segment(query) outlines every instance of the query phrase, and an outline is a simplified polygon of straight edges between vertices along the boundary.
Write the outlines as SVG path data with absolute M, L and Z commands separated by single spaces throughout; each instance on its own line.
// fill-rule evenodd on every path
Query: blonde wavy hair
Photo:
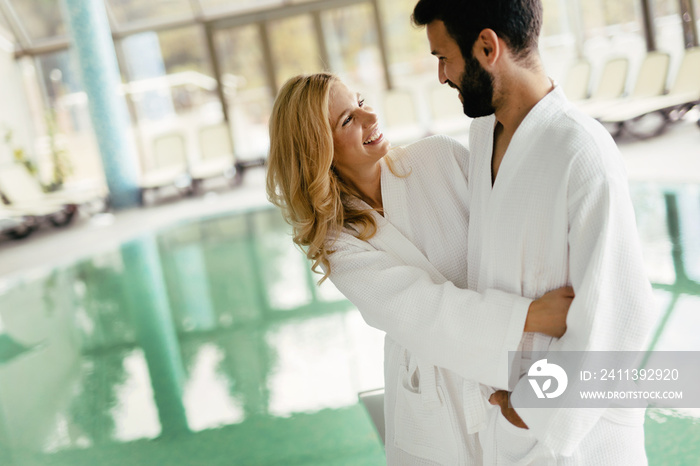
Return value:
M 343 227 L 352 227 L 360 240 L 367 240 L 377 232 L 377 224 L 371 209 L 359 208 L 355 199 L 361 199 L 360 193 L 342 181 L 333 167 L 334 151 L 333 136 L 329 112 L 330 89 L 340 79 L 329 73 L 296 76 L 287 81 L 278 93 L 270 119 L 270 151 L 268 160 L 266 189 L 269 200 L 280 208 L 287 222 L 293 226 L 293 241 L 301 247 L 312 262 L 312 270 L 319 274 L 318 267 L 322 266 L 325 272 L 319 283 L 325 280 L 330 274 L 329 255 L 333 253 L 332 246 Z

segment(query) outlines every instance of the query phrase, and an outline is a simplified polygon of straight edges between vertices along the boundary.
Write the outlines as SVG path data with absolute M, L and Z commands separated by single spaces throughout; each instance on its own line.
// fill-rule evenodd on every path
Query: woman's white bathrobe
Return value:
M 530 299 L 494 290 L 483 290 L 481 294 L 467 290 L 467 252 L 470 202 L 468 185 L 469 155 L 465 148 L 449 137 L 435 136 L 389 152 L 399 177 L 391 173 L 382 160 L 381 186 L 385 217 L 375 215 L 380 229 L 370 241 L 360 241 L 349 231 L 342 233 L 332 247 L 336 252 L 329 256 L 331 268 L 330 279 L 360 311 L 368 324 L 387 333 L 385 344 L 385 396 L 386 450 L 388 464 L 407 465 L 452 464 L 481 464 L 481 449 L 475 432 L 485 427 L 488 391 L 473 380 L 499 388 L 506 388 L 508 383 L 508 351 L 515 351 L 521 339 Z
M 559 341 L 536 334 L 525 334 L 523 350 L 547 351 L 640 351 L 653 323 L 653 300 L 643 261 L 623 160 L 612 139 L 602 126 L 576 109 L 557 86 L 530 111 L 513 136 L 492 187 L 491 165 L 495 116 L 475 119 L 470 128 L 470 180 L 469 288 L 477 291 L 495 288 L 533 298 L 560 286 L 571 284 L 576 294 L 567 316 L 567 331 Z M 517 452 L 506 458 L 508 449 L 519 443 L 525 457 L 536 440 L 557 455 L 555 464 L 636 465 L 645 464 L 642 423 L 644 414 L 641 409 L 525 409 L 518 406 L 519 393 L 533 390 L 524 377 L 514 386 L 512 403 L 531 430 L 512 431 L 504 422 L 489 426 L 502 429 L 496 433 L 495 445 L 483 446 L 487 462 L 492 454 L 501 456 L 490 461 L 500 464 L 515 464 Z M 544 464 L 545 459 L 532 456 L 535 465 Z M 520 371 L 522 375 L 529 366 L 524 364 Z

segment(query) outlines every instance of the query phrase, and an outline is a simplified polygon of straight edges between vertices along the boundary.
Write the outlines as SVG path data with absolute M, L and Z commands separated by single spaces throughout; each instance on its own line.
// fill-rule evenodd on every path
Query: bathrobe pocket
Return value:
M 497 459 L 496 464 L 521 465 L 531 465 L 539 457 L 540 449 L 537 441 L 532 435 L 530 430 L 518 427 L 514 425 L 502 415 L 500 408 L 497 407 L 496 418 L 496 433 Z M 544 462 L 544 457 L 539 459 Z
M 448 401 L 441 386 L 435 383 L 421 383 L 420 377 L 437 377 L 434 367 L 428 366 L 433 370 L 428 373 L 421 374 L 417 367 L 410 369 L 404 366 L 399 366 L 394 420 L 395 426 L 394 444 L 398 448 L 414 456 L 446 465 L 458 463 L 458 455 L 450 413 L 451 409 Z M 435 393 L 426 393 L 426 390 L 435 390 Z

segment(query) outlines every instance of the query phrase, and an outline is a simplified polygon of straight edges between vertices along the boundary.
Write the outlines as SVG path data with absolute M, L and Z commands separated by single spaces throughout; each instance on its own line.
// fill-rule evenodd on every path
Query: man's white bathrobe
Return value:
M 470 200 L 466 176 L 469 169 L 469 154 L 465 148 L 451 138 L 435 136 L 389 152 L 399 177 L 391 173 L 382 160 L 381 186 L 385 217 L 376 216 L 379 227 L 375 236 L 368 241 L 359 241 L 351 231 L 343 232 L 333 246 L 336 252 L 330 255 L 330 279 L 357 307 L 368 324 L 387 333 L 385 344 L 385 395 L 386 451 L 388 464 L 404 465 L 461 464 L 482 464 L 481 449 L 476 432 L 485 426 L 489 390 L 475 381 L 500 388 L 508 388 L 508 351 L 516 351 L 521 339 L 530 299 L 496 290 L 482 290 L 481 294 L 467 290 L 467 254 Z
M 572 284 L 576 296 L 569 310 L 566 333 L 559 341 L 540 334 L 525 334 L 520 349 L 540 351 L 640 351 L 653 322 L 653 301 L 643 262 L 623 161 L 612 139 L 602 126 L 573 107 L 557 86 L 530 111 L 512 138 L 493 185 L 491 167 L 495 119 L 494 115 L 474 120 L 469 131 L 471 156 L 468 178 L 470 183 L 469 288 L 478 291 L 493 288 L 534 298 L 563 285 Z M 518 409 L 519 393 L 533 390 L 525 377 L 514 386 L 512 403 L 530 430 L 519 429 L 507 424 L 497 410 L 492 410 L 488 433 L 481 432 L 486 464 L 515 464 L 519 458 L 525 464 L 637 465 L 646 463 L 643 440 L 643 409 Z M 548 464 L 534 446 L 558 456 Z M 529 366 L 524 360 L 521 376 Z

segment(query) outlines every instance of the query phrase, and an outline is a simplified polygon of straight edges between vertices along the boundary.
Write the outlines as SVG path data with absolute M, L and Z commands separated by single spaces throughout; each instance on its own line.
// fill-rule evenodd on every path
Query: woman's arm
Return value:
M 461 289 L 446 281 L 441 283 L 421 268 L 407 265 L 389 252 L 374 249 L 371 244 L 344 235 L 333 246 L 336 252 L 329 256 L 331 267 L 330 279 L 341 292 L 357 306 L 367 324 L 388 333 L 393 339 L 419 357 L 434 365 L 451 370 L 465 378 L 500 388 L 508 388 L 508 351 L 516 351 L 524 331 L 545 331 L 558 337 L 565 331 L 565 318 L 571 299 L 566 291 L 558 291 L 535 301 L 520 296 L 490 289 L 483 293 Z

